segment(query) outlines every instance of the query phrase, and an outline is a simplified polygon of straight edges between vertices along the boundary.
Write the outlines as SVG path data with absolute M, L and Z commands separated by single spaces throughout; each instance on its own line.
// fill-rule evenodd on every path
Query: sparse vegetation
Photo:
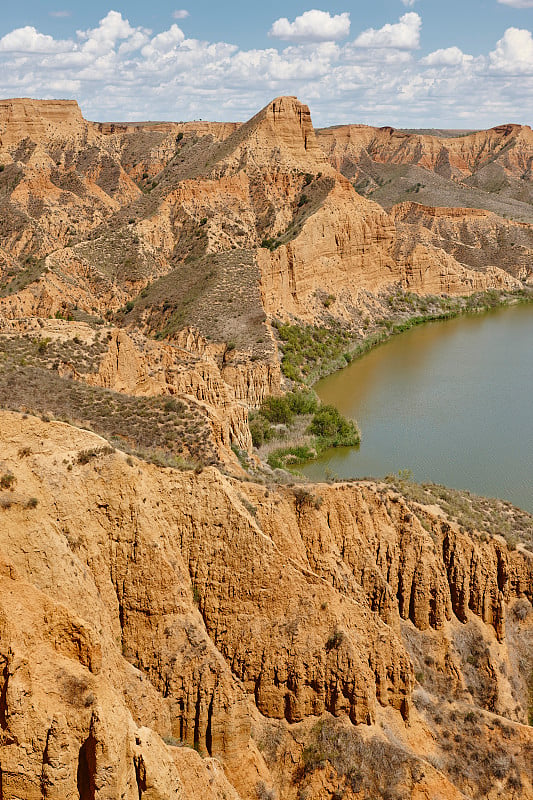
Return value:
M 259 781 L 256 786 L 256 793 L 258 800 L 276 800 L 277 794 L 273 788 L 267 786 L 264 781 Z
M 332 405 L 320 405 L 314 392 L 303 389 L 290 392 L 282 396 L 268 396 L 263 402 L 259 410 L 249 414 L 249 422 L 254 446 L 260 448 L 270 443 L 273 445 L 266 454 L 270 467 L 275 468 L 293 467 L 312 459 L 329 447 L 356 446 L 359 442 L 359 433 L 355 424 L 342 416 Z
M 240 495 L 240 499 L 244 507 L 245 507 L 249 514 L 255 518 L 257 515 L 257 507 L 249 501 L 246 497 Z
M 11 489 L 16 481 L 14 474 L 10 472 L 6 472 L 0 476 L 0 488 L 5 489 Z
M 0 297 L 19 292 L 31 284 L 38 280 L 45 270 L 45 260 L 36 258 L 30 255 L 26 259 L 23 264 L 18 266 L 12 274 L 8 276 L 8 280 L 0 283 Z
M 200 604 L 201 600 L 201 594 L 199 589 L 197 585 L 193 583 L 192 589 L 193 601 L 197 606 Z
M 514 549 L 518 541 L 533 552 L 533 516 L 506 501 L 478 496 L 465 490 L 457 490 L 428 482 L 420 484 L 411 481 L 410 477 L 389 475 L 385 479 L 410 501 L 424 505 L 439 505 L 446 515 L 463 527 L 466 532 L 483 537 L 501 535 Z
M 93 386 L 61 376 L 55 368 L 58 353 L 71 362 L 89 364 L 87 352 L 82 346 L 49 342 L 44 353 L 40 353 L 30 339 L 21 337 L 0 337 L 0 408 L 37 414 L 47 420 L 53 418 L 90 428 L 110 441 L 110 446 L 132 452 L 140 457 L 163 466 L 179 468 L 194 468 L 200 461 L 204 464 L 217 463 L 218 458 L 203 410 L 192 401 L 183 402 L 174 398 L 154 397 L 134 397 Z M 94 354 L 96 359 L 106 346 L 98 344 Z
M 366 737 L 361 734 L 358 728 L 328 717 L 321 720 L 313 729 L 310 742 L 302 753 L 301 783 L 302 791 L 313 774 L 318 770 L 335 770 L 334 776 L 339 782 L 340 795 L 347 791 L 365 799 L 403 797 L 411 796 L 412 789 L 419 781 L 423 770 L 421 763 L 409 757 L 407 753 L 401 746 L 393 744 L 376 736 Z M 395 788 L 400 786 L 407 794 L 396 794 Z
M 338 649 L 344 641 L 344 633 L 340 630 L 337 627 L 329 637 L 326 643 L 326 650 L 329 651 L 333 649 Z
M 78 464 L 83 465 L 88 464 L 91 460 L 111 454 L 115 452 L 113 447 L 108 446 L 102 446 L 100 447 L 83 450 L 79 452 L 76 459 Z
M 134 301 L 134 307 L 128 316 L 127 322 L 133 324 L 143 320 L 143 325 L 151 336 L 159 340 L 169 338 L 188 325 L 194 325 L 204 336 L 219 342 L 234 343 L 235 349 L 248 348 L 250 342 L 265 341 L 265 314 L 262 307 L 259 289 L 259 273 L 251 251 L 238 250 L 203 256 L 203 246 L 180 263 L 169 273 L 153 281 L 141 291 Z M 127 321 L 123 313 L 115 316 L 115 322 L 121 326 Z M 263 344 L 254 348 L 263 355 L 272 346 Z M 235 310 L 229 313 L 229 301 L 234 302 Z M 205 233 L 205 225 L 201 230 Z
M 430 321 L 452 318 L 462 313 L 482 312 L 501 305 L 533 301 L 533 290 L 526 288 L 514 291 L 489 290 L 462 297 L 434 296 L 421 296 L 398 289 L 380 296 L 384 315 L 373 321 L 366 317 L 361 326 L 354 324 L 351 328 L 330 318 L 324 326 L 287 324 L 274 320 L 273 324 L 279 338 L 282 355 L 281 367 L 285 376 L 298 383 L 302 382 L 311 385 L 324 376 L 344 367 L 394 335 Z M 329 295 L 322 302 L 327 307 L 336 299 Z
M 162 737 L 164 742 L 169 746 L 174 747 L 179 747 L 183 745 L 183 744 L 180 739 L 177 738 L 172 735 L 167 735 Z

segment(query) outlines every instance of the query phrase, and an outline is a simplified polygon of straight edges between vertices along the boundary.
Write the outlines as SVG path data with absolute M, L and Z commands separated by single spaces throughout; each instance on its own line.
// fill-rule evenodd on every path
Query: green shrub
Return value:
M 330 635 L 326 643 L 326 650 L 329 651 L 333 649 L 338 649 L 344 640 L 344 633 L 340 630 L 337 627 L 334 632 Z
M 292 421 L 295 413 L 292 411 L 286 396 L 268 396 L 263 402 L 261 408 L 262 415 L 272 424 L 282 424 L 289 425 Z
M 290 425 L 295 415 L 305 415 L 315 413 L 318 409 L 318 401 L 316 396 L 312 391 L 298 390 L 282 396 L 268 396 L 263 402 L 260 411 L 263 417 L 272 424 L 281 424 Z
M 10 472 L 5 472 L 0 478 L 0 488 L 5 489 L 11 489 L 16 480 L 14 474 Z
M 164 402 L 163 408 L 167 412 L 173 412 L 177 413 L 182 414 L 186 411 L 186 407 L 183 402 L 174 398 L 170 398 Z
M 313 391 L 298 390 L 288 394 L 285 396 L 290 409 L 297 415 L 314 414 L 318 409 L 318 399 Z
M 267 237 L 262 240 L 261 245 L 262 248 L 270 249 L 272 251 L 276 249 L 280 246 L 281 242 L 278 242 L 275 238 L 271 237 Z
M 260 414 L 256 414 L 250 417 L 249 426 L 254 447 L 259 447 L 265 443 L 272 439 L 273 433 L 271 426 L 267 419 Z
M 283 354 L 281 366 L 284 375 L 293 380 L 311 382 L 337 366 L 343 366 L 340 360 L 349 347 L 354 343 L 353 334 L 337 323 L 328 328 L 309 325 L 301 326 L 278 323 L 276 327 L 281 341 Z
M 359 435 L 355 425 L 352 421 L 345 419 L 334 406 L 328 405 L 322 405 L 315 414 L 308 430 L 321 439 L 327 440 L 333 446 L 353 446 L 359 443 Z
M 293 446 L 295 445 L 284 448 L 280 448 L 271 453 L 267 460 L 268 465 L 273 469 L 284 469 L 288 466 L 306 462 L 311 460 L 316 457 L 317 453 L 315 449 L 307 445 Z
M 298 365 L 294 363 L 289 357 L 283 357 L 281 364 L 281 368 L 284 375 L 291 380 L 296 381 L 301 380 L 302 375 Z

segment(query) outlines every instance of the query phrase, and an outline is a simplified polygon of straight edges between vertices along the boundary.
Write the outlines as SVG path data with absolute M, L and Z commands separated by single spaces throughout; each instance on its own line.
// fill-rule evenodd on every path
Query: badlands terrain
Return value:
M 0 110 L 0 800 L 159 800 L 203 798 L 207 800 L 387 800 L 533 798 L 533 518 L 508 504 L 397 479 L 308 484 L 286 470 L 322 447 L 357 439 L 357 431 L 328 407 L 319 408 L 309 385 L 386 337 L 427 319 L 532 299 L 533 287 L 533 133 L 527 126 L 503 125 L 484 132 L 416 132 L 352 125 L 314 131 L 308 108 L 293 97 L 281 97 L 245 123 L 88 123 L 74 101 L 3 100 Z

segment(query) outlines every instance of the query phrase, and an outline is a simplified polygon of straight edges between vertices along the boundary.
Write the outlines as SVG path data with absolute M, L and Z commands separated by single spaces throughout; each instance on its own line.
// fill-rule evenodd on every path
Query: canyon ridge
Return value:
M 88 122 L 75 101 L 15 99 L 0 102 L 0 800 L 205 800 L 417 800 L 533 798 L 533 517 L 509 504 L 391 476 L 385 480 L 306 482 L 289 470 L 324 447 L 356 441 L 356 428 L 315 399 L 312 382 L 412 324 L 533 298 L 533 133 L 528 126 L 502 125 L 486 131 L 405 131 L 356 125 L 314 130 L 308 107 L 294 97 L 279 97 L 246 123 Z

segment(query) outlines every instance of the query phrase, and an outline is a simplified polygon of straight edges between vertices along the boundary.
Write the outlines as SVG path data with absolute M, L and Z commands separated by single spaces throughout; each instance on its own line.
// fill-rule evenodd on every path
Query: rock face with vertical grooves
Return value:
M 314 719 L 344 726 L 342 736 L 383 736 L 383 724 L 404 742 L 404 759 L 423 760 L 425 775 L 417 783 L 454 798 L 462 784 L 452 773 L 437 773 L 428 758 L 430 715 L 414 688 L 418 646 L 426 647 L 437 682 L 424 702 L 443 685 L 456 708 L 473 708 L 480 719 L 507 719 L 507 745 L 522 786 L 516 797 L 530 797 L 527 750 L 533 743 L 525 721 L 528 694 L 516 694 L 524 668 L 513 657 L 517 618 L 524 644 L 532 634 L 533 560 L 525 550 L 509 551 L 503 541 L 467 535 L 435 508 L 414 507 L 393 489 L 368 482 L 267 491 L 263 486 L 228 479 L 212 468 L 201 473 L 168 471 L 101 450 L 101 440 L 86 431 L 5 412 L 0 415 L 3 473 L 15 476 L 2 498 L 0 517 L 0 770 L 3 800 L 25 797 L 164 798 L 191 797 L 199 790 L 207 797 L 253 797 L 259 784 L 285 784 L 290 798 L 314 776 L 302 746 L 314 747 Z M 306 767 L 301 773 L 271 758 L 259 732 L 273 726 Z M 474 632 L 480 654 L 470 651 L 492 692 L 478 695 L 462 641 Z M 519 602 L 525 611 L 506 615 Z M 345 778 L 332 753 L 332 768 Z M 404 787 L 402 797 L 419 797 Z M 93 452 L 87 464 L 79 453 Z M 193 745 L 205 758 L 184 747 Z

